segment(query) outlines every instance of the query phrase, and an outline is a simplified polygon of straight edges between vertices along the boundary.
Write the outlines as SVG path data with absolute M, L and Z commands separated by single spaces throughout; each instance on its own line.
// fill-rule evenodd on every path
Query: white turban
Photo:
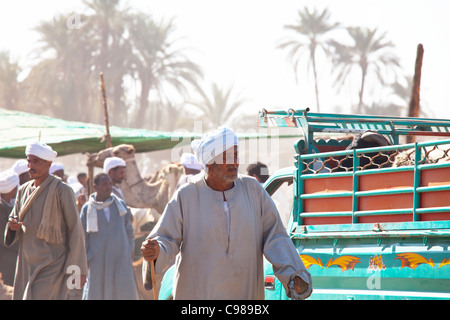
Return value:
M 53 162 L 50 168 L 49 173 L 52 174 L 57 171 L 62 170 L 64 170 L 64 167 L 62 163 L 58 162 Z
M 211 163 L 216 157 L 222 154 L 227 150 L 235 146 L 238 146 L 238 140 L 236 135 L 232 129 L 223 126 L 215 130 L 207 133 L 200 139 L 194 140 L 191 144 L 192 148 L 197 159 L 203 166 L 206 170 L 206 165 Z
M 185 167 L 189 169 L 200 170 L 202 169 L 202 166 L 198 161 L 194 154 L 190 153 L 183 153 L 180 160 L 181 164 Z
M 8 193 L 14 189 L 16 187 L 18 187 L 19 183 L 19 177 L 17 173 L 10 169 L 0 173 L 0 194 L 4 194 Z
M 110 170 L 120 166 L 126 167 L 126 164 L 124 160 L 120 158 L 116 157 L 110 157 L 104 160 L 103 171 L 108 174 Z
M 15 162 L 11 169 L 16 173 L 19 175 L 20 175 L 28 171 L 28 161 L 24 159 L 20 159 Z
M 27 145 L 25 153 L 27 156 L 32 155 L 36 156 L 37 157 L 48 161 L 52 161 L 56 158 L 57 154 L 58 153 L 51 148 L 51 147 L 44 143 L 37 142 L 33 142 L 33 143 Z

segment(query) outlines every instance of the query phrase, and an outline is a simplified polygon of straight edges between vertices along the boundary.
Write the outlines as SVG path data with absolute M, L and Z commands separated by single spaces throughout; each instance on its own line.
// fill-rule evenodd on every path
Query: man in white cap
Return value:
M 57 177 L 49 173 L 50 166 L 57 154 L 51 147 L 43 143 L 36 142 L 27 145 L 25 153 L 27 157 L 29 172 L 32 180 L 26 183 L 19 188 L 14 208 L 10 215 L 4 238 L 5 245 L 10 246 L 18 241 L 19 249 L 14 286 L 13 299 L 57 299 L 61 300 L 67 298 L 68 289 L 81 289 L 86 279 L 87 267 L 83 230 L 76 206 L 74 194 L 71 188 Z
M 109 175 L 111 180 L 113 184 L 113 193 L 121 199 L 125 200 L 124 196 L 122 192 L 118 186 L 125 178 L 126 170 L 126 162 L 122 159 L 118 157 L 110 157 L 105 159 L 103 167 L 103 172 Z
M 112 193 L 112 183 L 110 177 L 105 173 L 99 173 L 94 178 L 94 193 L 90 195 L 89 200 L 82 208 L 80 216 L 85 233 L 86 248 L 88 259 L 89 272 L 86 285 L 83 291 L 83 299 L 90 300 L 137 300 L 137 290 L 132 263 L 134 255 L 134 233 L 130 219 L 131 213 L 124 201 Z
M 231 300 L 264 299 L 264 280 L 263 255 L 273 266 L 274 272 L 283 285 L 288 296 L 297 299 L 306 299 L 312 292 L 312 281 L 283 225 L 274 203 L 268 194 L 254 178 L 238 175 L 238 138 L 230 128 L 222 127 L 215 131 L 208 133 L 200 140 L 194 140 L 191 145 L 197 158 L 203 166 L 204 172 L 193 177 L 175 193 L 157 224 L 140 247 L 145 260 L 144 272 L 148 277 L 148 263 L 155 263 L 155 273 L 162 273 L 172 258 L 179 254 L 176 259 L 173 292 L 174 299 L 215 299 Z
M 17 191 L 19 184 L 19 176 L 12 170 L 8 170 L 0 173 L 0 195 L 1 199 L 0 206 L 0 233 L 3 237 L 8 220 L 8 218 L 13 208 Z M 18 251 L 18 244 L 8 247 L 4 245 L 3 241 L 0 241 L 0 271 L 3 280 L 6 285 L 13 286 L 16 263 Z
M 20 159 L 16 161 L 12 167 L 12 170 L 18 174 L 20 182 L 20 186 L 21 185 L 30 180 L 31 178 L 28 172 L 28 163 L 26 159 Z
M 190 153 L 183 153 L 180 159 L 180 163 L 181 163 L 184 169 L 184 173 L 180 178 L 178 182 L 177 188 L 180 188 L 179 187 L 187 182 L 189 178 L 199 173 L 202 169 L 202 165 L 199 163 L 194 154 Z
M 60 178 L 65 182 L 66 182 L 64 167 L 64 165 L 60 162 L 52 162 L 49 172 L 49 173 L 54 175 Z

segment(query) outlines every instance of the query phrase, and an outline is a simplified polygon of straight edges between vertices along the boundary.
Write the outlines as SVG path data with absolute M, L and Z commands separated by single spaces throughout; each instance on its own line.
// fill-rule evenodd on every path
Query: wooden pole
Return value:
M 151 274 L 152 288 L 154 300 L 158 300 L 156 284 L 155 276 L 155 272 L 154 261 L 150 261 L 149 263 L 151 268 Z
M 109 119 L 107 106 L 106 93 L 105 89 L 103 72 L 101 72 L 100 75 L 101 82 L 102 98 L 103 107 L 104 111 L 104 115 L 106 130 L 106 144 L 107 148 L 108 148 L 112 147 L 111 138 L 109 130 Z
M 410 100 L 408 113 L 408 117 L 419 117 L 420 113 L 420 93 L 421 71 L 424 52 L 423 44 L 419 44 L 417 47 L 417 51 L 415 65 L 415 70 L 414 74 L 412 91 Z M 407 136 L 407 143 L 412 143 L 416 140 L 415 136 Z
M 93 185 L 94 167 L 91 163 L 89 166 L 88 164 L 88 190 L 86 190 L 87 192 L 87 198 L 95 191 L 94 190 Z

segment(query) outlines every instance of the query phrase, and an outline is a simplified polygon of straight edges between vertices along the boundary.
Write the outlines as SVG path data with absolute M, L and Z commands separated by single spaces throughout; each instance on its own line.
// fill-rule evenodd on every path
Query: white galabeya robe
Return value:
M 236 180 L 233 188 L 224 192 L 229 208 L 229 237 L 227 233 L 227 223 L 222 192 L 215 191 L 207 185 L 202 173 L 193 178 L 176 192 L 149 237 L 157 240 L 161 248 L 155 267 L 156 273 L 163 273 L 172 259 L 180 252 L 176 260 L 173 294 L 175 299 L 264 299 L 264 282 L 263 255 L 273 264 L 275 274 L 284 286 L 289 297 L 291 295 L 290 282 L 293 278 L 297 274 L 310 285 L 305 295 L 309 295 L 312 285 L 312 281 L 283 225 L 274 203 L 269 195 L 253 177 L 241 176 Z

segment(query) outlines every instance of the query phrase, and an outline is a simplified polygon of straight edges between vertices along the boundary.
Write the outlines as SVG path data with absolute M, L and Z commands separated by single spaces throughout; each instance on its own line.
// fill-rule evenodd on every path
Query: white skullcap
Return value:
M 200 170 L 202 169 L 202 166 L 198 161 L 194 154 L 190 153 L 183 153 L 180 160 L 181 164 L 185 167 L 189 169 Z
M 28 161 L 24 159 L 20 159 L 15 162 L 11 169 L 16 173 L 19 175 L 28 171 Z
M 192 141 L 191 145 L 195 155 L 198 161 L 202 164 L 204 168 L 215 158 L 234 146 L 238 146 L 238 140 L 236 135 L 232 129 L 223 126 L 215 130 L 207 133 L 200 139 Z
M 52 174 L 57 171 L 62 170 L 64 170 L 64 167 L 62 163 L 58 162 L 53 162 L 49 170 L 49 173 Z
M 116 157 L 110 157 L 104 160 L 103 171 L 108 174 L 110 170 L 120 166 L 126 167 L 126 164 L 124 160 L 120 158 Z
M 25 153 L 27 156 L 32 155 L 48 161 L 52 161 L 56 158 L 57 154 L 58 153 L 51 148 L 51 147 L 44 143 L 36 142 L 34 142 L 27 145 Z
M 14 188 L 19 186 L 19 177 L 17 173 L 10 169 L 0 173 L 0 194 L 4 194 L 8 193 L 14 189 Z

